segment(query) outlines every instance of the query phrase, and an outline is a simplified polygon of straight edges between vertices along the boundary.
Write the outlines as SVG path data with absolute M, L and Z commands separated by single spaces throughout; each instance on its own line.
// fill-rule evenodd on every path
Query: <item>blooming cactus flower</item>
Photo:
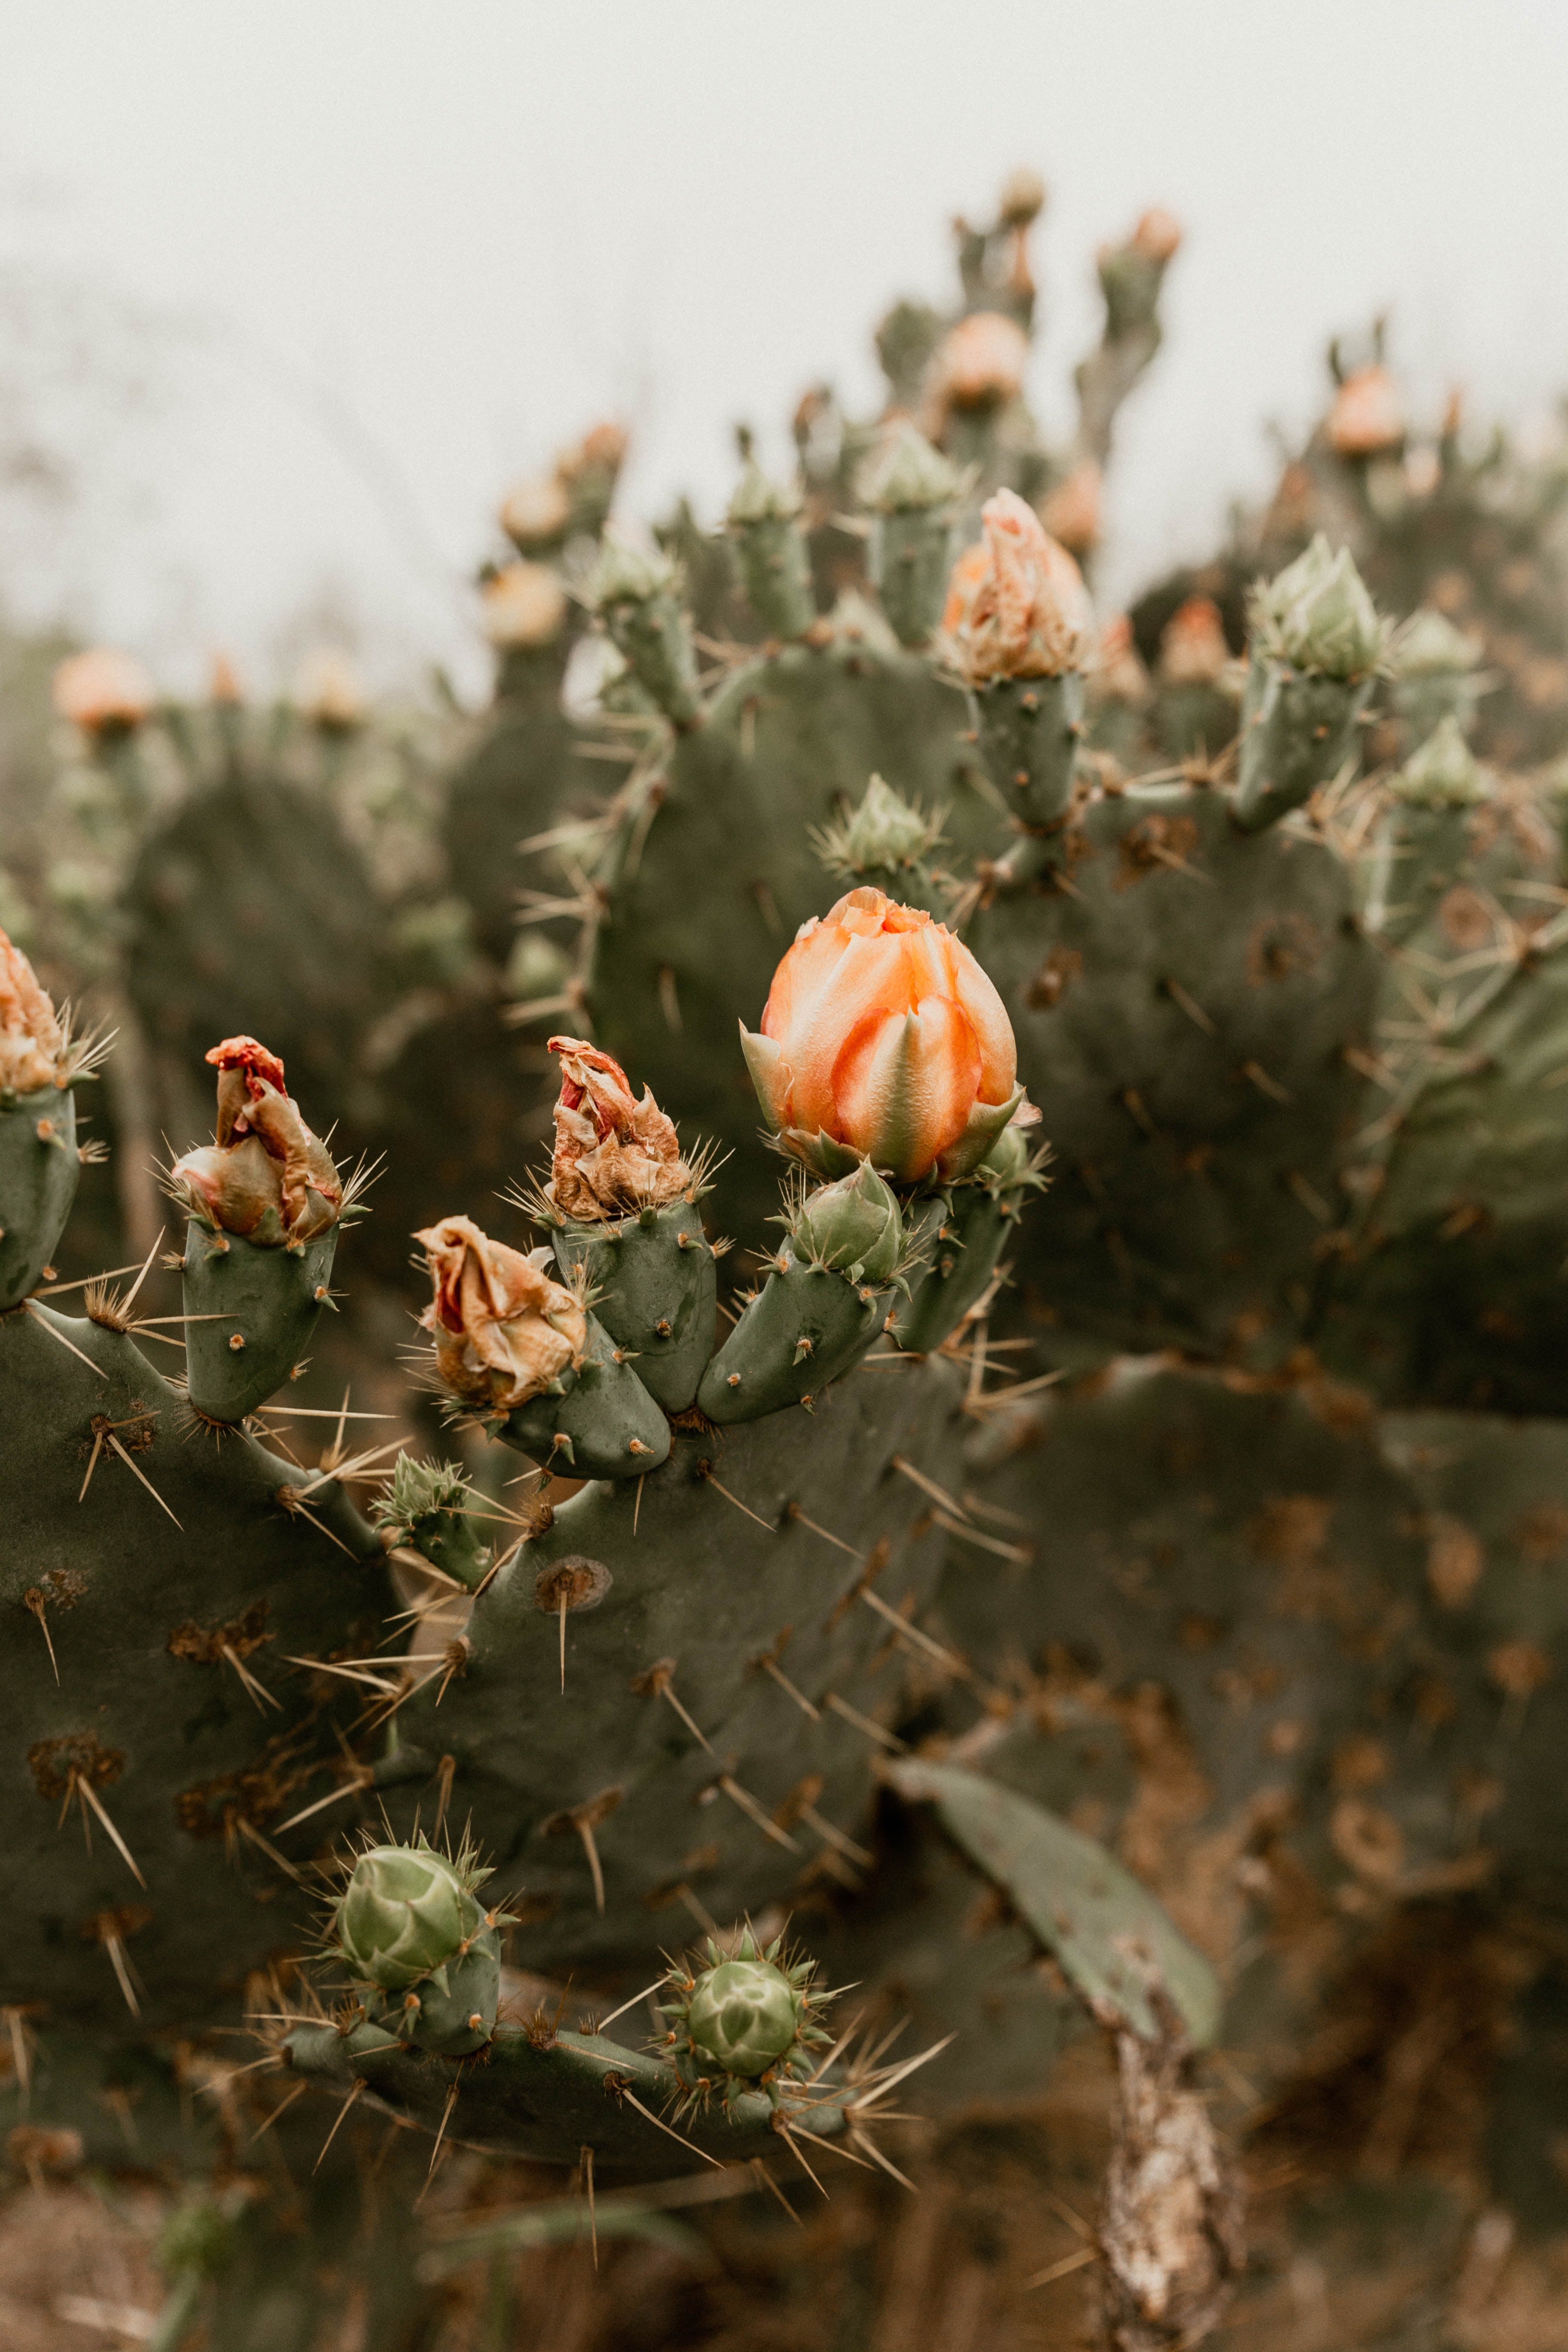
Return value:
M 419 1320 L 434 1338 L 437 1370 L 447 1388 L 467 1402 L 505 1413 L 548 1390 L 580 1364 L 586 1341 L 586 1315 L 576 1297 L 546 1274 L 552 1255 L 545 1247 L 525 1255 L 489 1238 L 467 1217 L 450 1216 L 414 1235 L 426 1250 L 435 1296 Z
M 184 1155 L 171 1172 L 174 1187 L 205 1223 L 263 1245 L 301 1244 L 327 1231 L 339 1219 L 343 1204 L 343 1184 L 329 1152 L 304 1122 L 297 1105 L 286 1092 L 283 1063 L 252 1037 L 241 1035 L 223 1041 L 204 1057 L 218 1070 L 216 1142 Z
M 798 2033 L 803 2004 L 786 1972 L 766 1959 L 750 1958 L 725 1961 L 703 1973 L 686 2010 L 685 2027 L 697 2052 L 717 2063 L 728 2074 L 758 2077 L 789 2052 Z
M 742 1030 L 742 1049 L 765 1116 L 787 1150 L 828 1177 L 852 1173 L 863 1158 L 903 1183 L 970 1173 L 1022 1102 L 1013 1033 L 1001 997 L 969 950 L 927 913 L 891 902 L 877 888 L 850 890 L 826 916 L 805 924 L 777 969 L 758 1034 Z
M 1352 371 L 1339 386 L 1326 425 L 1327 438 L 1335 454 L 1344 457 L 1367 457 L 1395 450 L 1403 442 L 1406 428 L 1400 394 L 1389 369 L 1380 363 Z
M 670 1202 L 692 1188 L 694 1173 L 682 1158 L 676 1129 L 647 1088 L 638 1102 L 620 1065 L 587 1042 L 559 1034 L 548 1040 L 548 1050 L 561 1057 L 561 1091 L 554 1111 L 555 1138 L 549 1196 L 562 1214 L 581 1221 L 598 1221 Z
M 419 1846 L 377 1845 L 361 1853 L 335 1915 L 335 1931 L 341 1953 L 356 1978 L 389 1991 L 404 1990 L 457 1957 L 465 1942 L 483 1925 L 483 1914 L 457 1865 L 422 1842 Z
M 68 1050 L 67 1036 L 48 995 L 37 979 L 28 959 L 0 929 L 0 1092 L 13 1091 L 24 1095 L 59 1086 Z
M 129 734 L 149 716 L 155 700 L 153 684 L 142 666 L 132 656 L 112 647 L 96 647 L 68 658 L 58 666 L 52 680 L 52 697 L 56 713 L 78 725 L 91 738 Z
M 961 558 L 952 575 L 942 625 L 962 672 L 971 685 L 981 686 L 998 678 L 1052 677 L 1088 667 L 1094 646 L 1092 608 L 1078 566 L 1069 552 L 1047 533 L 1036 512 L 1014 492 L 1005 488 L 985 503 L 982 515 L 984 541 Z

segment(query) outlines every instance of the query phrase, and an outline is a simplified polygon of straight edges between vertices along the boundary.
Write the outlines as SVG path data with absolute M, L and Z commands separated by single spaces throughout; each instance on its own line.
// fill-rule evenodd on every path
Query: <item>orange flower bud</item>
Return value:
M 983 509 L 984 542 L 962 557 L 952 574 L 942 624 L 960 668 L 971 685 L 980 686 L 1000 677 L 1053 677 L 1087 667 L 1093 644 L 1093 612 L 1079 569 L 1070 553 L 1047 533 L 1037 514 L 1013 490 L 1002 489 Z
M 580 442 L 558 453 L 555 467 L 557 477 L 569 484 L 585 472 L 602 470 L 615 475 L 625 462 L 629 438 L 625 427 L 610 420 L 590 428 Z
M 1023 329 L 1011 317 L 998 311 L 974 311 L 953 326 L 934 356 L 931 392 L 940 405 L 968 409 L 998 405 L 1017 397 L 1023 389 L 1030 346 Z
M 156 697 L 147 672 L 133 656 L 111 647 L 97 647 L 72 656 L 60 663 L 54 674 L 52 690 L 55 711 L 95 738 L 131 732 L 149 716 Z
M 1398 391 L 1389 369 L 1380 363 L 1352 372 L 1338 388 L 1326 425 L 1330 446 L 1342 457 L 1369 457 L 1397 448 L 1405 439 L 1405 421 Z
M 1100 467 L 1091 460 L 1084 460 L 1050 493 L 1042 510 L 1042 522 L 1047 532 L 1076 557 L 1089 552 L 1100 542 L 1102 529 L 1101 508 L 1102 476 Z
M 1184 232 L 1181 225 L 1170 212 L 1155 206 L 1145 212 L 1139 220 L 1131 241 L 1135 249 L 1149 259 L 1163 264 L 1173 257 L 1182 244 Z
M 47 993 L 37 980 L 28 959 L 0 929 L 0 1091 L 14 1090 L 21 1096 L 60 1086 L 68 1042 Z
M 1137 706 L 1146 700 L 1151 688 L 1148 674 L 1138 652 L 1130 618 L 1125 612 L 1110 615 L 1102 627 L 1092 680 L 1093 691 L 1101 701 L 1117 700 Z
M 293 699 L 298 709 L 316 725 L 328 733 L 346 733 L 360 725 L 367 715 L 364 693 L 353 664 L 344 653 L 324 647 L 309 656 L 301 665 L 294 684 Z
M 999 993 L 967 948 L 923 911 L 895 904 L 874 887 L 850 891 L 824 917 L 805 923 L 777 969 L 758 1034 L 742 1031 L 742 1047 L 764 1114 L 788 1150 L 826 1176 L 848 1173 L 865 1158 L 900 1182 L 955 1179 L 972 1171 L 1022 1103 L 1013 1030 Z
M 1162 682 L 1169 686 L 1214 685 L 1218 681 L 1232 658 L 1218 608 L 1209 597 L 1201 594 L 1188 597 L 1171 616 L 1161 636 L 1159 672 Z
M 447 1388 L 469 1404 L 504 1412 L 511 1411 L 560 1382 L 580 1365 L 587 1338 L 586 1315 L 575 1296 L 547 1275 L 548 1247 L 525 1255 L 489 1238 L 467 1217 L 454 1215 L 414 1234 L 425 1249 L 435 1294 L 419 1322 L 434 1338 L 437 1371 Z
M 558 577 L 547 565 L 519 560 L 503 567 L 485 583 L 481 592 L 484 632 L 491 644 L 499 648 L 540 646 L 552 643 L 559 635 L 566 615 L 566 597 Z
M 571 522 L 571 500 L 566 486 L 557 474 L 526 478 L 514 485 L 501 504 L 499 519 L 503 530 L 524 552 L 550 546 L 564 536 Z
M 331 1228 L 344 1206 L 342 1181 L 326 1148 L 306 1125 L 294 1100 L 286 1093 L 284 1064 L 256 1040 L 243 1035 L 223 1041 L 204 1057 L 218 1073 L 216 1144 L 185 1153 L 171 1171 L 171 1188 L 203 1223 L 265 1246 L 301 1244 Z
M 647 1088 L 639 1103 L 623 1070 L 610 1056 L 582 1040 L 558 1034 L 548 1041 L 548 1050 L 561 1056 L 561 1092 L 554 1111 L 555 1139 L 549 1197 L 563 1215 L 590 1223 L 673 1202 L 689 1190 L 696 1180 L 681 1155 L 676 1129 Z

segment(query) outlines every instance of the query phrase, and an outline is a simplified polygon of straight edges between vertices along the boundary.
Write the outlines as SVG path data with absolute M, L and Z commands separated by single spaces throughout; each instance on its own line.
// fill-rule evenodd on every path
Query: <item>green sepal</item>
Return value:
M 0 1313 L 17 1306 L 36 1286 L 51 1258 L 71 1209 L 79 1172 L 75 1133 L 74 1097 L 68 1089 L 46 1088 L 0 1100 Z
M 237 1235 L 219 1233 L 192 1217 L 187 1225 L 183 1286 L 184 1311 L 193 1319 L 185 1326 L 187 1384 L 191 1403 L 213 1422 L 238 1423 L 272 1395 L 307 1354 L 328 1296 L 337 1237 L 336 1225 L 299 1249 L 258 1244 Z
M 1084 734 L 1085 681 L 1081 674 L 1070 671 L 1055 677 L 1000 678 L 975 690 L 973 699 L 980 746 L 993 778 L 1019 822 L 1029 830 L 1050 830 L 1061 825 L 1071 805 L 1078 746 Z
M 554 1234 L 555 1258 L 569 1283 L 578 1268 L 584 1268 L 597 1318 L 616 1345 L 637 1356 L 637 1378 L 665 1412 L 681 1412 L 692 1403 L 713 1345 L 716 1292 L 715 1261 L 696 1208 L 685 1199 L 609 1223 L 566 1223 Z
M 545 1468 L 580 1478 L 619 1478 L 640 1475 L 658 1467 L 669 1454 L 669 1426 L 661 1411 L 596 1316 L 587 1318 L 587 1340 L 581 1367 L 558 1395 L 543 1394 L 510 1412 L 494 1433 Z
M 813 1268 L 797 1259 L 786 1240 L 761 1292 L 752 1299 L 707 1370 L 698 1393 L 698 1408 L 716 1424 L 742 1422 L 814 1397 L 858 1361 L 884 1326 L 889 1293 L 850 1282 L 836 1272 Z
M 1249 661 L 1240 722 L 1238 784 L 1231 808 L 1236 822 L 1245 832 L 1259 832 L 1307 801 L 1313 791 L 1335 773 L 1353 751 L 1358 716 L 1366 704 L 1373 681 L 1370 673 L 1353 681 L 1293 669 L 1255 647 Z
M 884 613 L 900 644 L 912 649 L 925 646 L 939 624 L 943 607 L 952 557 L 952 517 L 949 508 L 928 508 L 883 513 L 877 519 L 872 544 L 872 572 Z

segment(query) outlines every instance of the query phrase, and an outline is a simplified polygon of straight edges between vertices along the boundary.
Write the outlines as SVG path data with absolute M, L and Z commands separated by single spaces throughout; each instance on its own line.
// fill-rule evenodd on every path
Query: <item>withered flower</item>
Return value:
M 330 1229 L 343 1210 L 343 1184 L 334 1162 L 286 1091 L 282 1062 L 255 1039 L 244 1035 L 225 1040 L 204 1057 L 218 1070 L 216 1143 L 186 1153 L 171 1171 L 172 1188 L 208 1224 L 265 1246 L 300 1245 Z
M 691 1189 L 696 1178 L 682 1156 L 676 1129 L 647 1088 L 638 1102 L 625 1074 L 615 1059 L 584 1041 L 559 1034 L 548 1040 L 549 1051 L 561 1056 L 561 1091 L 554 1110 L 555 1139 L 548 1195 L 562 1215 L 584 1222 L 602 1221 L 673 1202 Z
M 454 1214 L 413 1236 L 425 1247 L 435 1295 L 419 1320 L 434 1339 L 437 1370 L 448 1390 L 469 1404 L 505 1413 L 552 1388 L 580 1365 L 586 1342 L 586 1315 L 579 1299 L 545 1272 L 552 1255 L 546 1247 L 525 1255 L 489 1237 L 467 1217 Z

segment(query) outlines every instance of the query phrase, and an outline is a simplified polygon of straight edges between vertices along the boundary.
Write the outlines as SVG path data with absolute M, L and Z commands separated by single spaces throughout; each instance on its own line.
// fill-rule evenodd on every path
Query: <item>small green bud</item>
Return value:
M 972 474 L 951 464 L 910 423 L 903 422 L 860 473 L 858 492 L 864 505 L 883 514 L 930 510 L 952 505 L 968 491 Z
M 1390 645 L 1394 676 L 1400 680 L 1465 673 L 1476 667 L 1480 657 L 1477 644 L 1454 626 L 1444 615 L 1426 606 L 1414 614 L 1399 630 Z
M 388 1486 L 373 1504 L 373 1515 L 386 1539 L 411 1548 L 456 1581 L 472 1591 L 483 1581 L 492 1564 L 494 1552 L 482 1539 L 482 1521 L 473 1514 L 473 1494 L 457 1465 L 419 1463 L 400 1453 Z
M 1366 675 L 1383 657 L 1387 635 L 1347 548 L 1332 554 L 1324 534 L 1319 533 L 1302 556 L 1253 594 L 1253 626 L 1265 652 L 1296 668 L 1345 680 Z
M 774 483 L 763 472 L 754 459 L 749 461 L 730 502 L 726 520 L 731 529 L 742 529 L 757 523 L 791 520 L 798 513 L 802 501 L 798 486 Z
M 607 534 L 598 557 L 582 583 L 581 593 L 586 606 L 602 614 L 614 605 L 641 603 L 664 592 L 674 593 L 678 586 L 677 566 L 665 554 L 637 549 Z
M 455 1959 L 465 1942 L 483 1926 L 484 1915 L 462 1871 L 422 1840 L 417 1847 L 391 1844 L 372 1847 L 361 1854 L 335 1914 L 335 1931 L 342 1956 L 356 1978 L 389 1991 L 403 1990 Z
M 1403 802 L 1427 808 L 1456 808 L 1477 804 L 1491 797 L 1491 782 L 1467 745 L 1456 717 L 1445 716 L 1430 737 L 1390 781 L 1390 789 Z
M 895 870 L 921 865 L 942 839 L 942 816 L 931 817 L 905 799 L 879 775 L 873 774 L 859 807 L 839 824 L 813 830 L 810 837 L 819 856 L 829 870 L 849 877 L 881 869 Z
M 845 1275 L 853 1282 L 888 1283 L 897 1271 L 904 1245 L 902 1213 L 897 1198 L 868 1158 L 855 1172 L 807 1194 L 789 1228 L 799 1256 Z
M 1015 1122 L 1003 1129 L 976 1169 L 976 1177 L 999 1192 L 1022 1188 L 1033 1176 L 1031 1150 L 1026 1129 Z
M 795 2040 L 800 2020 L 800 1998 L 784 1969 L 761 1958 L 726 1961 L 706 1971 L 699 1979 L 686 2011 L 686 2027 L 693 2046 L 730 2074 L 758 2077 L 787 2053 Z

